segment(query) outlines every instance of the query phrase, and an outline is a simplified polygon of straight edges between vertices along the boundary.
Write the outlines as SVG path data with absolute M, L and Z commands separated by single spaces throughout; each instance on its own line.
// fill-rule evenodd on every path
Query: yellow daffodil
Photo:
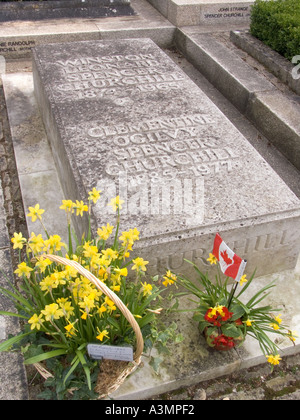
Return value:
M 70 214 L 74 213 L 74 209 L 75 203 L 72 202 L 72 200 L 62 200 L 62 204 L 59 208 L 63 210 L 68 214 Z
M 63 311 L 66 318 L 68 319 L 73 315 L 75 314 L 74 309 L 73 305 L 72 307 L 72 302 L 65 298 L 58 298 L 56 302 L 58 303 L 60 307 Z
M 121 236 L 119 238 L 120 241 L 122 241 L 122 246 L 127 247 L 130 245 L 132 246 L 133 245 L 135 241 L 139 240 L 139 236 L 140 232 L 135 228 L 133 229 L 128 230 L 130 231 L 123 231 Z
M 100 239 L 107 240 L 110 236 L 111 235 L 114 228 L 114 226 L 113 226 L 108 223 L 107 224 L 107 225 L 100 228 L 98 228 L 97 233 Z
M 166 274 L 163 278 L 165 281 L 161 283 L 166 287 L 169 285 L 171 285 L 175 283 L 177 279 L 177 276 L 174 274 L 169 270 L 168 270 Z
M 142 284 L 142 288 L 143 296 L 151 295 L 152 293 L 152 289 L 153 289 L 152 285 L 147 283 L 148 282 L 143 282 L 145 283 L 140 283 Z
M 106 307 L 102 305 L 103 306 L 99 307 L 97 311 L 100 317 L 102 317 L 104 312 L 108 311 L 107 310 L 107 309 Z
M 277 365 L 279 365 L 280 360 L 282 360 L 282 357 L 281 359 L 280 355 L 268 355 L 266 356 L 268 360 L 267 359 L 268 363 L 269 363 L 274 366 Z
M 27 216 L 32 218 L 32 222 L 34 222 L 38 219 L 37 218 L 41 220 L 42 219 L 41 216 L 44 212 L 46 210 L 40 209 L 40 208 L 39 204 L 36 204 L 35 207 L 29 207 L 29 212 L 31 212 L 27 214 Z
M 60 251 L 62 247 L 63 247 L 67 248 L 66 244 L 62 242 L 61 241 L 61 237 L 58 235 L 51 235 L 48 239 L 44 241 L 44 246 L 45 244 L 44 251 L 51 253 L 54 253 L 54 251 Z
M 110 248 L 105 249 L 107 250 L 102 250 L 102 254 L 109 260 L 111 261 L 112 260 L 116 260 L 118 257 L 118 252 Z
M 65 271 L 64 269 L 65 277 L 68 278 L 70 280 L 72 278 L 76 278 L 78 273 L 76 269 L 74 267 L 70 266 L 65 266 Z
M 121 277 L 127 277 L 128 273 L 128 271 L 126 267 L 122 268 L 116 268 L 115 267 L 114 272 L 111 276 L 111 280 L 114 282 L 119 283 L 121 281 Z
M 74 324 L 69 322 L 69 324 L 63 328 L 67 329 L 65 330 L 67 331 L 66 334 L 67 337 L 70 338 L 73 336 L 75 336 L 77 331 L 74 326 Z
M 96 293 L 91 293 L 87 296 L 84 296 L 83 300 L 80 303 L 79 301 L 79 306 L 84 309 L 88 314 L 92 308 L 93 309 L 95 306 L 95 301 Z
M 255 321 L 248 319 L 245 321 L 243 322 L 247 325 L 245 326 L 249 326 L 249 327 L 253 325 L 251 324 Z
M 280 325 L 282 323 L 282 319 L 279 317 L 283 316 L 280 314 L 279 315 L 275 317 L 275 321 Z
M 145 272 L 146 270 L 146 266 L 149 262 L 144 260 L 143 258 L 137 257 L 138 258 L 134 259 L 133 260 L 134 265 L 132 266 L 132 270 L 140 271 L 140 270 Z
M 96 338 L 97 340 L 102 341 L 103 341 L 104 338 L 109 338 L 108 331 L 104 329 L 103 331 L 100 331 L 98 327 L 97 329 L 98 335 Z
M 59 308 L 58 304 L 54 303 L 53 303 L 49 305 L 46 305 L 44 310 L 41 311 L 45 316 L 46 321 L 49 321 L 56 320 L 64 316 L 64 314 L 61 308 Z
M 82 313 L 81 319 L 86 320 L 88 315 L 89 314 L 85 311 L 80 310 Z
M 16 233 L 15 231 L 14 236 L 11 240 L 11 241 L 13 244 L 13 249 L 22 249 L 24 245 L 26 242 L 26 237 L 25 239 L 22 235 L 22 233 Z
M 55 289 L 57 288 L 59 284 L 57 280 L 54 276 L 48 275 L 50 276 L 46 276 L 40 283 L 40 287 L 42 291 L 46 291 L 47 292 L 46 295 L 49 291 L 51 293 L 53 289 Z
M 32 231 L 31 236 L 28 241 L 29 247 L 34 254 L 36 254 L 40 253 L 43 249 L 44 245 L 44 241 L 41 234 L 40 233 L 37 237 Z
M 241 277 L 239 283 L 241 287 L 245 282 L 246 284 L 248 280 L 246 278 L 246 274 Z
M 211 265 L 216 264 L 217 264 L 217 260 L 218 261 L 216 257 L 211 253 L 209 253 L 209 258 L 207 259 L 208 263 L 209 261 Z
M 40 273 L 44 273 L 45 272 L 47 267 L 52 264 L 52 260 L 51 262 L 48 258 L 37 258 L 37 262 L 36 262 L 35 266 L 39 269 Z
M 86 258 L 90 258 L 98 255 L 98 250 L 97 246 L 90 245 L 90 242 L 86 242 L 83 246 L 83 254 Z
M 84 203 L 81 199 L 81 201 L 76 200 L 76 204 L 75 202 L 74 207 L 76 210 L 76 216 L 80 215 L 81 217 L 83 216 L 83 212 L 86 211 L 87 213 L 88 209 L 88 206 L 84 204 Z
M 105 299 L 105 304 L 108 306 L 107 309 L 110 313 L 115 310 L 117 309 L 114 302 L 106 296 Z
M 30 267 L 24 262 L 23 262 L 19 264 L 18 263 L 18 268 L 13 272 L 16 274 L 20 277 L 22 277 L 24 274 L 28 279 L 30 276 L 30 272 L 34 270 Z
M 122 209 L 122 205 L 124 202 L 124 200 L 121 200 L 119 196 L 118 196 L 115 198 L 111 199 L 110 203 L 107 204 L 111 206 L 112 206 L 114 212 L 115 211 L 116 213 L 117 209 Z
M 288 338 L 294 343 L 296 339 L 298 336 L 297 332 L 295 331 L 289 331 L 289 333 Z
M 94 205 L 100 198 L 100 193 L 103 191 L 99 190 L 99 192 L 94 186 L 93 190 L 88 193 L 89 197 L 88 198 L 89 201 L 93 201 Z
M 34 314 L 28 321 L 29 324 L 31 324 L 31 330 L 35 329 L 40 330 L 41 327 L 43 322 L 42 318 L 43 318 L 42 314 L 39 315 L 39 316 L 36 314 Z
M 115 271 L 117 271 L 120 275 L 121 276 L 127 277 L 126 276 L 128 275 L 128 271 L 126 267 L 119 269 L 115 269 Z

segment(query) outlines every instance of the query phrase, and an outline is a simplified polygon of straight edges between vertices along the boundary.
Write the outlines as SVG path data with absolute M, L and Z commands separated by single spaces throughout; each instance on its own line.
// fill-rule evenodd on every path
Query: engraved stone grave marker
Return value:
M 135 227 L 142 232 L 136 245 L 137 252 L 150 262 L 149 271 L 154 274 L 169 269 L 187 273 L 190 267 L 184 259 L 195 261 L 203 269 L 208 268 L 207 257 L 212 248 L 215 233 L 219 232 L 228 245 L 243 258 L 248 259 L 248 272 L 256 267 L 259 275 L 294 267 L 299 253 L 300 202 L 284 183 L 232 124 L 194 83 L 152 41 L 145 39 L 79 42 L 39 46 L 34 49 L 34 71 L 35 90 L 66 198 L 86 200 L 88 191 L 95 187 L 102 190 L 102 198 L 93 209 L 93 229 L 109 222 L 115 225 L 115 215 L 106 204 L 118 194 L 125 201 L 121 214 L 121 231 Z M 76 218 L 76 227 L 81 233 L 85 227 L 82 218 Z
M 0 22 L 24 20 L 41 20 L 50 19 L 73 18 L 101 18 L 123 16 L 133 16 L 135 13 L 130 4 L 130 0 L 49 0 L 45 1 L 31 0 L 32 1 L 18 2 L 14 1 L 0 2 Z M 11 48 L 15 46 L 7 46 Z

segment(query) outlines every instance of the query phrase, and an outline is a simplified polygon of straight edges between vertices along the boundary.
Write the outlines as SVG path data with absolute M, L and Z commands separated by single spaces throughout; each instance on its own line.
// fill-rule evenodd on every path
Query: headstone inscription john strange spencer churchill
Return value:
M 206 259 L 212 248 L 214 235 L 218 231 L 234 250 L 249 261 L 249 270 L 257 267 L 257 274 L 264 274 L 294 267 L 299 253 L 300 204 L 297 198 L 241 134 L 196 85 L 149 39 L 112 41 L 91 41 L 39 46 L 34 49 L 33 67 L 35 90 L 66 198 L 86 200 L 87 192 L 94 187 L 102 191 L 102 198 L 93 209 L 94 227 L 109 223 L 115 225 L 115 215 L 106 204 L 118 194 L 125 201 L 121 214 L 121 231 L 135 227 L 141 232 L 140 241 L 136 243 L 136 252 L 149 261 L 149 273 L 154 274 L 167 268 L 188 274 L 190 267 L 185 259 L 192 260 L 203 269 L 207 268 Z M 80 232 L 83 228 L 83 219 L 77 218 L 75 224 Z

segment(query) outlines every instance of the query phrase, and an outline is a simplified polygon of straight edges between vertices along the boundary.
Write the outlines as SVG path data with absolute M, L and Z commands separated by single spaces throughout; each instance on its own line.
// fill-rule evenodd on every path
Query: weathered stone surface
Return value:
M 21 188 L 22 200 L 26 214 L 29 207 L 39 203 L 42 208 L 46 210 L 43 216 L 43 221 L 48 230 L 49 234 L 59 234 L 66 242 L 67 238 L 67 227 L 65 221 L 65 213 L 58 210 L 63 197 L 50 147 L 33 93 L 33 83 L 32 74 L 29 73 L 3 74 L 3 81 L 11 134 L 13 142 L 17 169 Z M 27 225 L 29 233 L 33 232 L 36 234 L 45 234 L 44 230 L 41 224 L 32 222 L 31 218 L 27 218 Z
M 241 31 L 235 30 L 237 31 L 231 31 L 230 36 L 230 40 L 237 46 L 249 54 L 262 64 L 272 73 L 291 88 L 294 92 L 300 95 L 300 78 L 298 77 L 299 73 L 299 65 L 296 66 L 282 55 L 278 53 L 258 39 L 250 34 L 248 30 Z
M 289 374 L 285 376 L 279 376 L 269 380 L 265 384 L 267 388 L 275 392 L 277 392 L 283 389 L 288 387 L 295 382 L 295 378 L 290 374 Z
M 130 5 L 130 0 L 85 0 L 84 2 L 81 0 L 53 0 L 41 2 L 34 1 L 18 2 L 6 2 L 0 4 L 0 21 L 29 20 L 68 18 L 82 17 L 80 18 L 92 17 L 96 18 L 101 17 L 129 16 L 134 15 L 134 11 Z
M 273 84 L 265 79 L 258 71 L 253 69 L 232 51 L 209 35 L 200 33 L 190 34 L 184 32 L 179 29 L 176 34 L 176 44 L 183 53 L 208 80 L 228 99 L 243 113 L 246 112 L 249 101 L 256 92 L 274 92 L 278 95 L 278 92 Z
M 204 25 L 242 23 L 248 23 L 250 20 L 250 9 L 254 2 L 253 0 L 219 0 L 215 2 L 208 0 L 147 0 L 176 26 Z
M 4 206 L 4 199 L 1 178 L 0 181 L 0 249 L 3 248 L 8 247 L 9 243 L 8 233 L 6 225 L 6 214 Z
M 27 380 L 26 375 L 25 369 L 23 365 L 23 357 L 18 353 L 3 352 L 5 353 L 0 353 L 0 375 L 1 379 L 0 386 L 0 400 L 28 400 Z
M 254 121 L 261 132 L 267 135 L 271 132 L 273 134 L 271 140 L 274 145 L 291 161 L 298 170 L 300 170 L 300 130 L 299 126 L 300 110 L 299 103 L 277 92 L 257 92 L 249 101 L 246 113 L 247 117 L 251 120 Z
M 225 241 L 243 257 L 248 259 L 248 272 L 257 267 L 257 275 L 294 267 L 299 251 L 300 204 L 296 197 L 245 139 L 196 85 L 150 40 L 117 40 L 119 41 L 85 42 L 39 46 L 34 51 L 34 69 L 35 91 L 51 144 L 62 185 L 67 198 L 85 200 L 88 191 L 95 187 L 103 191 L 103 198 L 94 208 L 94 226 L 115 222 L 115 214 L 107 209 L 107 201 L 119 194 L 125 201 L 122 211 L 121 230 L 136 227 L 142 232 L 137 251 L 150 261 L 150 272 L 163 271 L 167 268 L 187 273 L 190 266 L 183 259 L 193 260 L 203 269 L 207 268 L 206 258 L 212 247 L 214 235 L 219 230 Z
M 0 286 L 6 289 L 11 290 L 11 288 L 8 281 L 13 282 L 12 264 L 9 249 L 0 249 Z M 15 335 L 19 333 L 20 329 L 19 318 L 0 315 L 0 340 L 6 340 L 9 334 Z M 16 312 L 15 308 L 12 301 L 6 296 L 0 292 L 0 311 L 12 312 Z

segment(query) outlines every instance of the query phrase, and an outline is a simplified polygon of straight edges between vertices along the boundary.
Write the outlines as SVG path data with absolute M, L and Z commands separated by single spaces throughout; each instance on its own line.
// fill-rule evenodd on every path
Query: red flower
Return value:
M 214 338 L 214 340 L 212 344 L 218 349 L 219 348 L 233 348 L 235 345 L 234 339 L 235 338 L 226 336 L 223 334 L 220 335 Z
M 222 310 L 224 314 L 222 317 L 222 321 L 226 321 L 230 319 L 233 315 L 233 312 L 229 312 L 228 307 L 227 309 L 224 305 L 222 309 Z
M 224 306 L 219 306 L 212 308 L 212 307 L 208 309 L 204 317 L 205 321 L 211 322 L 216 326 L 220 327 L 221 325 L 221 321 L 225 322 L 231 318 L 233 314 L 233 312 L 229 312 L 228 308 Z

